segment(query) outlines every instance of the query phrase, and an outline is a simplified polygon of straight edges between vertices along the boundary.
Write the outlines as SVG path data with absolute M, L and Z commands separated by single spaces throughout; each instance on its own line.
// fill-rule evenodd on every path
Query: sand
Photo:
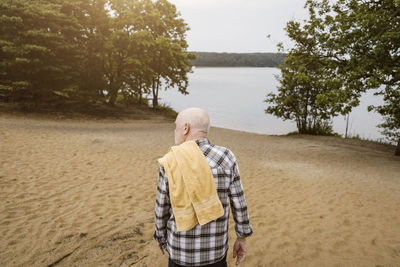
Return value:
M 173 123 L 158 119 L 146 120 L 98 121 L 63 119 L 64 120 L 32 118 L 0 114 L 0 266 L 167 266 L 168 255 L 162 255 L 152 237 L 154 230 L 154 213 L 157 176 L 157 158 L 163 155 L 173 142 Z M 393 155 L 394 147 L 357 140 L 345 140 L 334 137 L 296 136 L 273 136 L 253 134 L 212 127 L 209 138 L 213 143 L 230 148 L 237 157 L 254 233 L 248 240 L 248 254 L 242 266 L 400 266 L 400 158 Z M 231 216 L 228 264 L 233 267 L 232 250 L 235 233 Z

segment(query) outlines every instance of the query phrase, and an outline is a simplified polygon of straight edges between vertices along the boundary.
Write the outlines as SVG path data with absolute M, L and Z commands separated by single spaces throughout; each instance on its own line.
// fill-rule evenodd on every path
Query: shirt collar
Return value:
M 200 146 L 207 144 L 210 144 L 210 140 L 209 142 L 208 138 L 199 138 L 201 139 L 196 139 L 195 142 Z

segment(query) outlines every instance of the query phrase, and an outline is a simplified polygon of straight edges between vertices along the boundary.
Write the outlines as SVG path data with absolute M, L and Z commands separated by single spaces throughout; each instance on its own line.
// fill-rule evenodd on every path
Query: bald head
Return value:
M 179 113 L 177 117 L 176 122 L 182 123 L 189 123 L 192 131 L 199 131 L 207 133 L 209 132 L 210 122 L 209 116 L 208 115 L 203 109 L 197 108 L 187 108 Z
M 199 108 L 187 108 L 179 113 L 177 117 L 175 122 L 176 126 L 175 133 L 175 143 L 178 144 L 182 143 L 188 140 L 202 138 L 206 137 L 209 132 L 210 126 L 210 120 L 208 115 L 203 109 Z

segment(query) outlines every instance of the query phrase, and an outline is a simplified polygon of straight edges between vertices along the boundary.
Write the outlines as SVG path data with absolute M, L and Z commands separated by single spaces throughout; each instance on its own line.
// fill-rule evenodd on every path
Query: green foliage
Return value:
M 175 87 L 182 93 L 187 94 L 187 74 L 192 68 L 191 62 L 196 56 L 187 52 L 186 33 L 189 28 L 180 17 L 174 5 L 165 0 L 73 0 L 69 1 L 55 0 L 34 0 L 30 1 L 14 0 L 0 0 L 0 55 L 2 59 L 0 67 L 0 85 L 12 93 L 12 99 L 17 102 L 24 96 L 40 102 L 56 93 L 70 99 L 85 102 L 104 102 L 113 106 L 120 94 L 126 103 L 137 100 L 141 103 L 146 103 L 143 95 L 151 93 L 157 100 L 159 89 Z
M 380 106 L 370 106 L 368 110 L 374 110 L 381 114 L 384 117 L 385 121 L 377 126 L 383 128 L 382 133 L 387 136 L 389 140 L 394 141 L 392 142 L 400 141 L 400 89 L 387 86 L 384 93 L 384 104 Z
M 283 64 L 279 67 L 281 71 L 281 75 L 277 77 L 279 82 L 278 93 L 269 93 L 265 101 L 268 105 L 265 112 L 287 120 L 295 120 L 299 133 L 303 133 L 329 135 L 333 134 L 332 127 L 330 122 L 331 118 L 340 114 L 347 114 L 352 108 L 358 104 L 357 95 L 343 90 L 343 86 L 339 77 L 332 75 L 332 70 L 327 67 L 332 63 L 323 57 L 320 51 L 314 48 L 319 46 L 321 41 L 314 36 L 318 25 L 312 17 L 302 28 L 299 23 L 292 21 L 289 22 L 286 29 L 290 38 L 295 41 L 295 47 L 290 50 Z M 341 94 L 335 94 L 338 90 Z
M 291 135 L 296 135 L 300 133 L 297 131 L 293 131 L 286 134 L 286 135 L 290 136 Z
M 195 66 L 206 67 L 276 67 L 283 64 L 286 54 L 282 53 L 226 53 L 204 52 L 193 52 L 198 57 L 191 63 Z
M 305 108 L 299 111 L 299 105 L 311 103 L 304 100 L 302 93 L 307 86 L 311 96 L 310 101 L 315 104 L 317 110 L 328 116 L 344 115 L 350 112 L 352 108 L 358 105 L 360 94 L 368 90 L 375 90 L 375 95 L 383 95 L 385 101 L 383 105 L 369 108 L 378 112 L 385 117 L 385 122 L 379 125 L 383 130 L 383 134 L 393 141 L 400 140 L 400 116 L 399 112 L 400 94 L 400 11 L 399 1 L 387 0 L 376 1 L 340 0 L 335 1 L 321 0 L 307 0 L 306 5 L 309 12 L 309 18 L 302 23 L 294 21 L 288 22 L 286 29 L 290 38 L 295 42 L 295 47 L 289 51 L 289 61 L 282 69 L 281 87 L 278 96 L 266 98 L 268 103 L 275 103 L 278 107 L 287 102 L 292 104 L 290 116 L 287 108 L 268 107 L 267 112 L 290 119 L 296 119 L 296 115 L 304 116 Z M 282 109 L 286 112 L 276 112 Z M 276 101 L 277 97 L 283 100 Z
M 10 89 L 13 100 L 24 97 L 37 100 L 52 95 L 52 90 L 61 91 L 65 88 L 73 85 L 79 74 L 76 67 L 84 56 L 80 48 L 82 38 L 79 24 L 76 17 L 79 14 L 72 14 L 68 9 L 69 4 L 64 4 L 63 1 L 40 1 L 36 0 L 30 1 L 15 0 L 11 1 L 1 0 L 0 5 L 1 14 L 0 19 L 0 84 Z
M 125 47 L 121 51 L 113 52 L 117 59 L 110 61 L 118 64 L 109 64 L 107 70 L 108 78 L 114 82 L 110 83 L 110 96 L 112 100 L 123 86 L 125 91 L 129 88 L 142 99 L 142 94 L 151 92 L 153 96 L 153 106 L 158 106 L 158 96 L 161 86 L 165 89 L 176 87 L 182 94 L 187 94 L 188 79 L 187 73 L 191 71 L 192 66 L 190 60 L 194 59 L 195 55 L 187 52 L 187 44 L 185 38 L 185 33 L 189 29 L 186 23 L 180 18 L 175 6 L 165 0 L 152 1 L 150 0 L 134 0 L 129 1 L 111 1 L 111 6 L 116 12 L 115 23 L 120 29 L 122 37 L 126 31 L 127 36 L 125 44 L 119 36 L 117 39 L 119 43 L 109 47 L 122 47 L 125 45 L 132 47 L 130 51 L 135 52 L 135 57 L 129 58 L 129 53 L 124 55 Z M 136 18 L 133 22 L 131 18 Z M 113 51 L 108 54 L 112 55 Z
M 384 102 L 382 106 L 369 107 L 370 111 L 375 110 L 385 118 L 385 122 L 377 126 L 383 128 L 382 132 L 390 140 L 395 142 L 400 140 L 400 40 L 400 9 L 399 2 L 391 0 L 373 1 L 340 0 L 331 4 L 327 1 L 318 1 L 308 0 L 307 5 L 320 21 L 319 31 L 324 33 L 325 39 L 321 39 L 321 48 L 324 52 L 324 57 L 332 61 L 331 69 L 335 68 L 344 85 L 344 92 L 359 93 L 372 89 L 376 91 L 374 95 L 383 95 Z M 341 91 L 335 90 L 332 95 L 340 95 Z
M 120 103 L 126 105 L 124 106 L 136 105 L 140 105 L 149 106 L 149 101 L 148 99 L 144 97 L 140 98 L 137 94 L 131 94 L 131 92 L 129 91 L 124 91 L 118 95 L 116 99 L 116 103 Z

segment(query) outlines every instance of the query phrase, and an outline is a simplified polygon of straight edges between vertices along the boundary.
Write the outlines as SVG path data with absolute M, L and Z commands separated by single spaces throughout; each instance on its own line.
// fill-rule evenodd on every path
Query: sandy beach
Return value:
M 173 143 L 174 124 L 158 118 L 146 120 L 90 120 L 34 118 L 0 114 L 0 266 L 167 266 L 168 254 L 162 256 L 153 238 L 155 197 L 157 184 L 157 158 L 161 157 Z M 289 136 L 267 136 L 211 127 L 210 142 L 230 148 L 237 157 L 254 234 L 247 240 L 248 254 L 241 266 L 400 266 L 400 157 L 394 156 L 394 147 L 358 140 L 346 140 L 335 137 L 323 137 L 299 135 Z M 233 267 L 232 250 L 235 234 L 232 216 L 230 221 L 228 265 Z

